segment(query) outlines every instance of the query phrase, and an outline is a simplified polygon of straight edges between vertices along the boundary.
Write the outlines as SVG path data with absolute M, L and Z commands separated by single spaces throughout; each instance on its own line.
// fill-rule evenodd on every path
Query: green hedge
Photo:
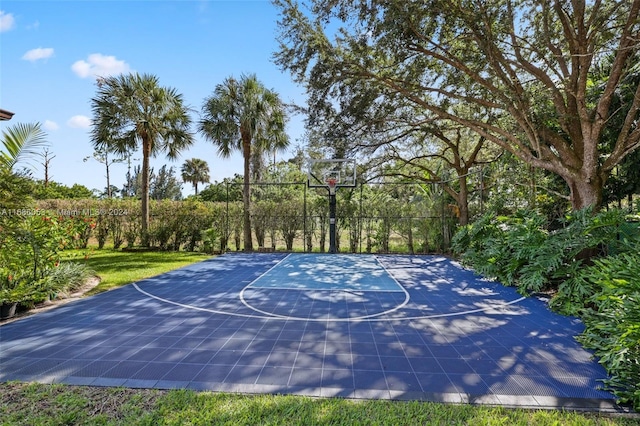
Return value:
M 110 242 L 117 249 L 123 246 L 132 247 L 142 241 L 142 226 L 140 201 L 131 199 L 118 199 L 102 200 L 88 199 L 86 200 L 45 200 L 37 202 L 37 208 L 55 217 L 61 222 L 73 228 L 75 237 L 73 241 L 73 248 L 85 248 L 91 238 L 95 238 L 100 249 Z M 202 247 L 202 231 L 213 227 L 220 230 L 226 223 L 226 207 L 224 203 L 204 202 L 190 199 L 183 201 L 162 200 L 150 202 L 149 242 L 151 246 L 164 250 L 183 250 L 194 251 Z

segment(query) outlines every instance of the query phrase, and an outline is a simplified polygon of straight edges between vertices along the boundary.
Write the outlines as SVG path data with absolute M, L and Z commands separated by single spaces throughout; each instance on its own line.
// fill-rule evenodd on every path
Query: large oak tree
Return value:
M 311 0 L 308 10 L 293 0 L 273 0 L 280 11 L 280 48 L 275 56 L 277 63 L 307 85 L 312 120 L 330 106 L 337 105 L 345 115 L 356 117 L 364 110 L 374 111 L 374 117 L 368 116 L 369 123 L 378 123 L 399 99 L 413 103 L 435 120 L 446 120 L 466 127 L 512 153 L 527 164 L 559 175 L 568 184 L 573 209 L 602 204 L 603 187 L 614 166 L 640 145 L 640 85 L 635 84 L 624 108 L 613 108 L 611 99 L 634 69 L 640 48 L 640 0 L 436 0 L 414 1 L 390 0 L 328 1 Z M 612 144 L 603 144 L 603 136 L 613 122 L 622 123 Z M 610 65 L 606 76 L 593 80 L 596 69 L 607 57 Z M 484 111 L 488 120 L 456 111 Z

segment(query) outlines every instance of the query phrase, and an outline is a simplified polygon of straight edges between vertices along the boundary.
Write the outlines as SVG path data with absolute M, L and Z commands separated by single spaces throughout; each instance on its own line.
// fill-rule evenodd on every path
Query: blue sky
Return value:
M 90 99 L 96 94 L 95 76 L 134 72 L 155 74 L 162 85 L 176 88 L 184 97 L 186 104 L 197 111 L 193 118 L 195 122 L 204 100 L 226 77 L 254 73 L 265 86 L 278 92 L 284 101 L 302 104 L 305 98 L 303 89 L 292 82 L 289 74 L 281 72 L 272 60 L 272 54 L 277 49 L 276 32 L 277 12 L 269 1 L 131 0 L 84 1 L 54 0 L 42 1 L 20 0 L 1 0 L 0 5 L 0 107 L 15 113 L 13 119 L 0 125 L 1 130 L 17 122 L 41 122 L 46 130 L 53 159 L 50 164 L 51 179 L 66 185 L 80 183 L 91 189 L 103 189 L 106 185 L 104 166 L 94 160 L 82 161 L 93 152 L 89 137 L 91 113 Z M 179 168 L 185 159 L 196 157 L 208 161 L 213 182 L 243 171 L 239 153 L 228 159 L 219 158 L 213 145 L 196 134 L 196 142 L 177 162 L 170 162 L 163 157 L 152 159 L 151 164 L 156 170 L 165 163 Z M 290 117 L 287 130 L 293 148 L 303 133 L 302 116 Z M 121 187 L 125 180 L 126 166 L 118 164 L 111 167 L 112 184 Z M 43 178 L 42 166 L 34 169 L 35 178 Z M 182 194 L 192 193 L 191 185 L 185 183 Z M 289 153 L 279 154 L 280 159 L 291 157 Z

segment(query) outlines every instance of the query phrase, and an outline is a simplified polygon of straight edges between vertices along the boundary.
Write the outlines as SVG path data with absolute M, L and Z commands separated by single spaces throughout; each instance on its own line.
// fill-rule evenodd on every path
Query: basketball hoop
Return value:
M 335 195 L 337 180 L 335 177 L 330 177 L 326 179 L 327 187 L 328 185 L 330 195 Z

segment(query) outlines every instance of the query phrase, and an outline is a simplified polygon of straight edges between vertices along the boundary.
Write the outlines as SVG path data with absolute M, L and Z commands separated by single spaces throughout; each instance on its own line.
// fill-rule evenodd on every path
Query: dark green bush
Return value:
M 0 303 L 4 302 L 11 303 L 15 302 L 26 303 L 39 299 L 48 293 L 44 281 L 48 275 L 49 271 L 59 260 L 59 253 L 68 242 L 64 230 L 59 224 L 57 220 L 48 216 L 29 215 L 5 218 L 0 224 L 0 289 Z
M 505 271 L 509 250 L 506 244 L 506 237 L 505 226 L 508 226 L 509 218 L 502 216 L 496 216 L 492 213 L 487 213 L 473 223 L 459 229 L 452 240 L 452 248 L 455 254 L 459 256 L 463 264 L 474 268 L 476 272 L 485 276 L 507 282 Z

